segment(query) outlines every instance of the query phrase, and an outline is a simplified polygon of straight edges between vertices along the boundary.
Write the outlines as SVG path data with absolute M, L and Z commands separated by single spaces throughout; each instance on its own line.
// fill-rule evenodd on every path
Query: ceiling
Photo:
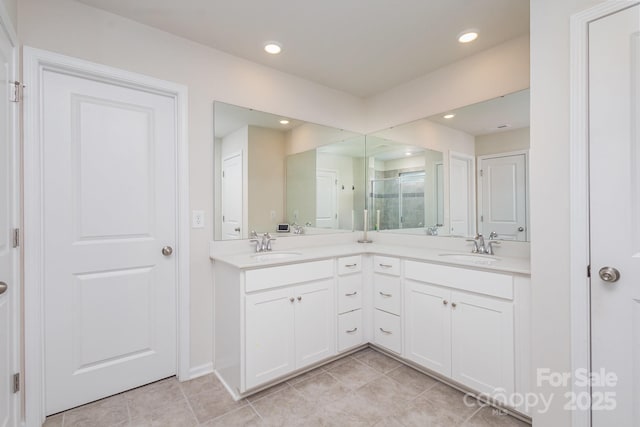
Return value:
M 367 97 L 384 91 L 441 67 L 509 40 L 529 33 L 529 0 L 324 0 L 320 1 L 276 0 L 77 0 L 82 3 L 108 11 L 243 58 L 361 97 Z M 478 30 L 479 38 L 471 44 L 457 43 L 457 35 L 470 27 Z M 280 42 L 283 48 L 281 55 L 268 55 L 263 50 L 264 43 L 273 40 Z
M 222 138 L 243 127 L 250 125 L 282 131 L 288 131 L 306 122 L 286 117 L 220 102 L 214 102 L 214 129 L 216 138 Z M 289 120 L 289 124 L 281 124 L 280 120 Z

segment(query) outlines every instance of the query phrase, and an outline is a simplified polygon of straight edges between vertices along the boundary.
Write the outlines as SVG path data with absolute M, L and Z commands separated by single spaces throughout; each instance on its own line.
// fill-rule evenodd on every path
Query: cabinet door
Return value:
M 264 292 L 246 296 L 245 303 L 245 334 L 246 344 L 245 367 L 245 388 L 248 389 L 295 370 L 294 325 L 294 304 L 291 300 L 294 296 L 294 288 L 288 288 Z
M 296 368 L 300 368 L 336 354 L 336 331 L 335 324 L 336 314 L 334 294 L 334 279 L 326 279 L 295 287 L 295 340 Z
M 451 290 L 423 283 L 407 280 L 405 288 L 405 344 L 406 357 L 415 362 L 427 368 L 447 376 L 451 376 Z
M 480 392 L 492 393 L 497 389 L 502 389 L 508 395 L 514 391 L 514 333 L 513 306 L 511 302 L 499 300 L 494 298 L 475 295 L 462 292 L 452 291 L 451 295 L 452 349 L 452 378 Z

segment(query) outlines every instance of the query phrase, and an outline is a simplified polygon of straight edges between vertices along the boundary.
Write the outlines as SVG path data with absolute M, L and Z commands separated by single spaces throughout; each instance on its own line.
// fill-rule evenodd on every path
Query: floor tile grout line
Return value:
M 255 407 L 254 407 L 252 402 L 248 401 L 248 404 L 261 421 L 265 422 L 264 418 L 263 417 Z
M 194 411 L 190 400 L 188 396 L 187 396 L 181 383 L 179 381 L 178 385 L 180 389 L 182 394 L 186 401 L 191 413 L 198 424 L 202 424 L 201 423 Z

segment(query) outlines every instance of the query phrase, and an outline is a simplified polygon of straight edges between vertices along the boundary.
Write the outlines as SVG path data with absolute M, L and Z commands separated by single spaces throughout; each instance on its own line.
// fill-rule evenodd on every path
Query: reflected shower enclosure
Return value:
M 379 224 L 372 224 L 372 228 L 378 226 L 382 230 L 424 227 L 425 215 L 425 172 L 403 172 L 398 177 L 378 178 L 371 180 L 371 204 L 374 214 L 371 219 L 377 222 L 377 211 L 381 212 Z

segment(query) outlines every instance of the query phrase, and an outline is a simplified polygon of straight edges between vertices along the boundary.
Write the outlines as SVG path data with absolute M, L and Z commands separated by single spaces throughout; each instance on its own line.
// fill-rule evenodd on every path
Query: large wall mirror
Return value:
M 215 161 L 214 181 L 215 185 L 214 240 L 247 239 L 252 231 L 277 233 L 281 236 L 346 232 L 362 229 L 362 213 L 366 200 L 365 177 L 365 137 L 360 134 L 215 101 L 214 106 Z
M 529 139 L 529 89 L 397 126 L 367 135 L 367 206 L 372 211 L 369 227 L 385 232 L 458 236 L 466 237 L 479 233 L 499 239 L 521 241 L 529 241 L 528 161 Z

